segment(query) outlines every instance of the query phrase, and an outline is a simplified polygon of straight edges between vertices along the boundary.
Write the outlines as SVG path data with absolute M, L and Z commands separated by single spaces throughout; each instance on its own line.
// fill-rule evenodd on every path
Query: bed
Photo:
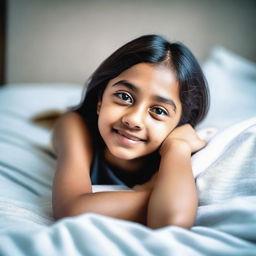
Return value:
M 0 88 L 0 255 L 10 256 L 27 255 L 73 255 L 108 255 L 112 256 L 129 255 L 197 255 L 244 255 L 256 255 L 256 110 L 256 65 L 222 47 L 215 47 L 203 66 L 209 85 L 212 97 L 211 107 L 208 117 L 197 129 L 199 135 L 208 141 L 208 146 L 192 156 L 192 165 L 199 196 L 199 208 L 194 226 L 189 230 L 174 226 L 170 226 L 154 230 L 140 224 L 91 213 L 83 214 L 79 216 L 66 218 L 55 222 L 52 216 L 51 199 L 51 190 L 56 160 L 51 143 L 52 121 L 69 107 L 80 102 L 83 89 L 83 85 L 71 84 L 8 84 Z M 93 191 L 124 190 L 130 189 L 123 186 L 101 186 L 93 186 Z M 230 95 L 227 103 L 225 95 Z

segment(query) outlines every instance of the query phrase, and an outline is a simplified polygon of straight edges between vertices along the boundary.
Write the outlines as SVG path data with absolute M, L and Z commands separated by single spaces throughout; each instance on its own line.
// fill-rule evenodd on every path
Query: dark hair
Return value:
M 138 63 L 148 63 L 159 64 L 163 63 L 169 65 L 171 69 L 175 72 L 180 88 L 180 98 L 182 105 L 182 112 L 181 119 L 178 125 L 189 123 L 193 127 L 203 120 L 208 111 L 209 105 L 209 95 L 207 83 L 199 64 L 194 56 L 186 46 L 179 42 L 171 43 L 161 36 L 157 35 L 145 35 L 129 42 L 117 50 L 104 61 L 96 70 L 89 79 L 86 85 L 86 92 L 82 101 L 75 110 L 84 117 L 93 134 L 97 136 L 93 138 L 99 138 L 98 130 L 96 129 L 98 117 L 96 110 L 99 97 L 101 97 L 109 81 L 117 76 L 125 70 Z

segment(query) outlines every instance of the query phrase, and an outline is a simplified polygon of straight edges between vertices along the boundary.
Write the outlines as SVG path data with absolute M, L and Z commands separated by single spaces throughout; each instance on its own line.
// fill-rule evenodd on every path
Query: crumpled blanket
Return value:
M 207 147 L 193 156 L 192 165 L 197 184 L 200 201 L 195 225 L 189 230 L 174 226 L 170 226 L 154 230 L 140 224 L 91 213 L 63 219 L 55 223 L 52 217 L 51 200 L 51 184 L 57 160 L 46 150 L 46 142 L 41 148 L 43 136 L 48 136 L 42 128 L 37 127 L 32 123 L 6 115 L 0 115 L 0 255 L 10 256 L 29 255 L 109 255 L 113 256 L 118 255 L 186 255 L 190 256 L 211 255 L 232 255 L 236 256 L 255 255 L 256 249 L 256 196 L 254 187 L 256 174 L 255 169 L 255 132 L 256 118 L 247 121 L 215 135 L 209 143 Z M 93 186 L 94 192 L 108 190 L 122 190 L 126 187 Z

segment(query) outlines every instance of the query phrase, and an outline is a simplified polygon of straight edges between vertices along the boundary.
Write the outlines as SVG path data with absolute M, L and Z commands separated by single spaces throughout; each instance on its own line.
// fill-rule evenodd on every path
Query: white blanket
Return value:
M 3 112 L 0 115 L 0 255 L 10 256 L 27 255 L 37 256 L 44 255 L 109 255 L 113 256 L 128 255 L 216 255 L 256 255 L 256 197 L 255 190 L 244 191 L 244 193 L 231 195 L 221 201 L 218 196 L 227 192 L 227 186 L 219 186 L 216 192 L 213 188 L 213 193 L 204 187 L 204 181 L 209 185 L 209 178 L 215 170 L 216 163 L 220 164 L 226 162 L 225 154 L 230 154 L 234 139 L 238 138 L 241 145 L 246 141 L 255 142 L 256 135 L 255 131 L 256 119 L 252 119 L 214 136 L 207 147 L 193 156 L 193 170 L 198 183 L 198 189 L 201 202 L 194 227 L 190 230 L 172 226 L 154 230 L 139 224 L 92 213 L 70 218 L 65 218 L 57 222 L 53 222 L 51 206 L 51 185 L 56 165 L 56 161 L 47 150 L 50 151 L 49 144 L 50 135 L 48 131 L 34 125 L 22 119 Z M 247 155 L 243 154 L 246 165 L 250 172 L 246 177 L 255 184 L 256 170 L 255 148 L 252 142 Z M 93 186 L 94 192 L 108 190 L 121 190 L 128 188 L 117 186 Z M 228 188 L 236 186 L 239 182 L 239 174 L 233 182 L 228 183 Z M 214 184 L 221 184 L 223 176 L 220 176 Z M 246 140 L 240 139 L 244 137 L 245 131 L 247 135 Z M 239 173 L 243 175 L 242 164 Z M 228 161 L 236 161 L 230 157 Z M 219 177 L 217 172 L 215 177 Z

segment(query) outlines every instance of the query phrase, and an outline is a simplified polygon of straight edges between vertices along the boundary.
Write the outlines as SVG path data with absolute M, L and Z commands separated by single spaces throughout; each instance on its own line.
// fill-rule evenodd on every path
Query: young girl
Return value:
M 208 109 L 208 90 L 201 68 L 190 50 L 181 43 L 171 43 L 159 35 L 145 35 L 127 43 L 116 51 L 101 64 L 88 81 L 85 97 L 79 106 L 70 110 L 57 120 L 53 133 L 53 144 L 56 151 L 58 162 L 53 187 L 53 212 L 56 219 L 91 212 L 141 223 L 153 229 L 171 225 L 175 225 L 188 228 L 192 226 L 196 215 L 197 205 L 197 193 L 191 167 L 191 154 L 205 146 L 205 142 L 198 137 L 193 127 L 205 117 Z M 113 184 L 126 185 L 133 189 L 126 191 L 92 192 L 92 184 Z

